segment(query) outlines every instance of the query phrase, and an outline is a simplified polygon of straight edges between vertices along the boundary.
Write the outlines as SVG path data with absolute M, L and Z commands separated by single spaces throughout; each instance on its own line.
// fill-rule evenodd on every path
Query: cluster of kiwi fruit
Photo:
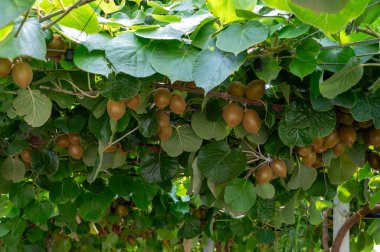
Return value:
M 285 177 L 287 172 L 287 168 L 285 163 L 283 160 L 279 159 L 275 159 L 271 161 L 269 165 L 268 164 L 264 164 L 258 167 L 255 171 L 256 180 L 258 184 L 265 184 L 267 183 L 275 177 Z
M 252 101 L 261 99 L 264 96 L 265 92 L 265 82 L 259 79 L 257 79 L 250 82 L 245 86 L 242 82 L 238 81 L 233 81 L 229 84 L 227 92 L 228 94 L 239 97 L 245 97 Z
M 123 117 L 126 111 L 127 107 L 133 110 L 135 110 L 140 106 L 141 102 L 140 96 L 138 95 L 137 95 L 132 98 L 127 100 L 116 101 L 109 99 L 107 102 L 107 111 L 109 116 L 112 120 L 117 121 Z
M 180 115 L 184 113 L 186 109 L 187 105 L 185 100 L 182 95 L 178 94 L 172 95 L 169 89 L 165 88 L 156 88 L 154 95 L 154 102 L 157 108 L 160 109 L 157 113 L 157 118 L 159 125 L 159 130 L 158 135 L 161 140 L 166 140 L 171 136 L 172 132 L 172 127 L 170 123 L 170 114 L 162 110 L 169 106 L 171 112 Z
M 47 49 L 46 57 L 52 59 L 57 62 L 59 62 L 61 58 L 61 56 L 64 52 L 66 49 L 66 45 L 61 36 L 57 34 L 53 34 L 53 37 L 51 42 L 47 44 Z
M 68 148 L 69 156 L 73 158 L 73 159 L 80 160 L 84 152 L 84 148 L 81 144 L 80 135 L 77 133 L 72 133 L 68 134 L 63 134 L 58 136 L 55 141 L 57 146 L 64 149 Z
M 12 74 L 12 78 L 15 84 L 21 88 L 27 88 L 31 83 L 33 79 L 33 72 L 31 67 L 28 63 L 19 61 L 13 65 L 11 61 L 9 59 L 5 58 L 0 58 L 0 78 L 1 78 L 5 77 L 11 73 Z

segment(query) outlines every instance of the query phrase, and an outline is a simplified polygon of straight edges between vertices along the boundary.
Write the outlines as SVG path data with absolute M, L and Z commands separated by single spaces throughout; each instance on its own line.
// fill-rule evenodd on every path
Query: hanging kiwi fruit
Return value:
M 62 38 L 59 34 L 53 34 L 53 38 L 51 42 L 47 44 L 47 49 L 51 49 L 52 50 L 47 50 L 47 52 L 46 56 L 49 57 L 55 57 L 60 56 L 65 52 L 59 52 L 62 51 L 66 50 L 66 46 Z M 55 51 L 56 49 L 57 51 Z M 57 50 L 61 50 L 59 51 Z
M 253 110 L 247 109 L 244 113 L 242 121 L 243 126 L 246 131 L 255 134 L 257 134 L 261 128 L 261 119 L 257 112 Z
M 309 155 L 312 151 L 312 147 L 310 146 L 306 146 L 302 147 L 298 147 L 297 146 L 296 151 L 299 156 L 305 156 Z
M 265 92 L 265 82 L 261 80 L 257 79 L 252 81 L 246 86 L 245 91 L 245 95 L 248 99 L 253 100 L 258 100 L 262 98 L 264 96 Z
M 0 78 L 7 77 L 5 76 L 9 75 L 12 69 L 12 63 L 9 59 L 5 58 L 0 58 Z
M 269 182 L 272 178 L 273 177 L 273 173 L 272 169 L 269 165 L 265 164 L 264 164 L 257 168 L 255 173 L 258 184 L 265 184 Z
M 239 105 L 235 103 L 230 103 L 224 107 L 222 114 L 222 116 L 224 120 L 228 126 L 233 128 L 237 126 L 242 122 L 244 114 L 244 112 L 243 108 Z
M 28 63 L 23 62 L 19 62 L 15 64 L 12 69 L 12 77 L 15 84 L 21 88 L 27 88 L 31 83 L 33 79 L 33 73 L 32 69 Z
M 69 143 L 72 145 L 80 145 L 81 143 L 80 139 L 80 135 L 77 133 L 70 133 L 68 136 Z
M 165 108 L 166 107 L 170 104 L 171 96 L 170 90 L 166 88 L 159 88 L 155 90 L 154 98 L 154 102 L 157 107 L 161 109 Z
M 31 149 L 32 148 L 28 147 L 24 149 L 23 149 L 21 153 L 21 157 L 24 162 L 28 164 L 31 164 L 32 161 L 31 156 Z
M 132 99 L 131 99 L 125 102 L 126 106 L 131 109 L 134 110 L 135 110 L 139 107 L 141 103 L 141 99 L 139 95 L 134 96 Z
M 380 168 L 380 155 L 377 153 L 373 152 L 369 152 L 366 159 L 367 159 L 368 162 L 372 169 L 377 170 Z
M 110 99 L 107 103 L 107 111 L 109 116 L 112 120 L 117 121 L 123 117 L 126 111 L 126 106 L 124 102 L 118 101 L 114 101 Z
M 83 146 L 81 145 L 69 145 L 68 149 L 70 157 L 74 158 L 72 159 L 80 160 L 84 152 Z
M 312 167 L 312 165 L 316 162 L 317 156 L 315 152 L 311 151 L 308 155 L 302 157 L 302 161 L 306 166 L 311 167 Z
M 380 129 L 371 128 L 368 133 L 368 141 L 369 145 L 371 145 L 375 147 L 380 147 Z
M 161 141 L 162 140 L 167 140 L 172 134 L 173 130 L 171 125 L 169 123 L 169 125 L 162 127 L 159 128 L 158 135 Z
M 170 118 L 169 114 L 163 111 L 158 111 L 156 115 L 157 115 L 157 117 L 158 123 L 160 128 L 165 127 L 170 125 Z
M 284 161 L 280 159 L 275 159 L 271 162 L 270 167 L 275 175 L 279 177 L 286 177 L 287 169 L 286 165 Z
M 342 142 L 349 147 L 351 147 L 356 140 L 356 133 L 355 129 L 351 126 L 343 126 L 338 129 L 339 137 L 341 141 Z
M 68 135 L 64 134 L 59 136 L 58 136 L 55 141 L 57 146 L 61 148 L 67 148 L 70 144 L 69 138 Z M 80 145 L 80 141 L 79 139 L 79 143 Z
M 343 141 L 335 145 L 332 149 L 333 153 L 337 156 L 341 156 L 343 153 L 344 155 L 344 153 L 346 149 L 346 145 Z
M 170 108 L 171 112 L 175 113 L 176 114 L 180 114 L 180 115 L 184 113 L 187 105 L 185 100 L 182 95 L 178 94 L 177 94 L 172 97 L 171 96 L 170 103 Z
M 242 82 L 238 81 L 233 81 L 229 84 L 228 88 L 227 93 L 231 95 L 239 97 L 243 97 L 245 93 L 245 86 Z
M 333 147 L 338 143 L 340 142 L 340 140 L 338 132 L 335 128 L 329 135 L 324 138 L 324 147 L 328 148 L 332 148 Z

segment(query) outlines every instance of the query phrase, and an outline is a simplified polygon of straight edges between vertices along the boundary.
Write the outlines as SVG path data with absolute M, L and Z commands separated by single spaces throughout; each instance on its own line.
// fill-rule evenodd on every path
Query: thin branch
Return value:
M 17 37 L 22 28 L 26 21 L 30 11 L 30 9 L 28 9 L 28 10 L 25 15 L 25 16 L 20 25 L 14 37 Z
M 70 6 L 65 10 L 63 11 L 62 15 L 61 15 L 56 19 L 42 28 L 44 30 L 45 30 L 52 26 L 58 22 L 68 14 L 69 14 L 69 12 L 79 7 L 84 4 L 90 2 L 85 0 L 84 0 L 80 0 L 74 4 Z
M 46 86 L 39 86 L 39 89 L 47 90 L 62 93 L 72 95 L 78 96 L 82 96 L 84 95 L 80 92 L 71 91 L 62 89 L 48 87 Z M 94 96 L 98 95 L 99 93 L 96 91 L 84 91 L 87 95 Z
M 322 245 L 324 252 L 330 252 L 329 243 L 328 223 L 328 216 L 331 210 L 332 209 L 325 209 L 327 210 L 323 211 L 323 222 L 322 239 Z
M 128 132 L 118 139 L 111 143 L 106 147 L 103 149 L 107 150 L 105 149 L 109 148 L 115 144 L 119 142 L 129 135 L 136 131 L 137 129 L 138 131 L 138 127 L 135 127 L 135 128 Z
M 80 4 L 76 3 L 70 6 L 66 7 L 66 10 L 59 10 L 55 12 L 49 14 L 40 19 L 40 22 L 43 22 L 63 13 L 66 12 L 66 11 L 74 6 L 76 6 L 73 8 L 76 8 L 91 2 L 95 1 L 97 0 L 87 0 L 83 1 L 78 1 L 81 2 Z
M 348 43 L 340 45 L 336 45 L 321 47 L 320 50 L 327 50 L 340 48 L 352 46 L 366 44 L 371 44 L 380 42 L 380 38 L 374 38 L 376 39 L 372 39 L 360 41 Z
M 366 29 L 359 27 L 358 26 L 355 30 L 358 32 L 364 33 L 371 36 L 378 38 L 380 38 L 380 34 L 377 33 L 371 29 Z
M 378 204 L 374 207 L 375 208 L 371 210 L 368 205 L 362 208 L 354 214 L 349 217 L 340 229 L 336 236 L 332 245 L 332 247 L 331 252 L 339 252 L 340 250 L 341 245 L 346 234 L 351 227 L 360 220 L 370 213 L 380 213 L 380 204 Z

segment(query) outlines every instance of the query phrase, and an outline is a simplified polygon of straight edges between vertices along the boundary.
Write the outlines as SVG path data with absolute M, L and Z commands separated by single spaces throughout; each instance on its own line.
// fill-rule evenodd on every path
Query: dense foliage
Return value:
M 327 0 L 313 1 L 291 0 L 185 0 L 181 1 L 103 0 L 1 0 L 0 8 L 0 251 L 154 251 L 169 250 L 182 251 L 199 250 L 213 239 L 217 250 L 252 251 L 269 249 L 279 251 L 321 251 L 323 211 L 332 208 L 335 194 L 343 202 L 350 203 L 352 213 L 366 205 L 373 209 L 380 200 L 380 158 L 377 148 L 380 144 L 379 0 Z M 371 250 L 375 243 L 380 243 L 380 220 L 363 219 L 351 229 L 351 251 Z M 331 220 L 326 220 L 330 232 Z

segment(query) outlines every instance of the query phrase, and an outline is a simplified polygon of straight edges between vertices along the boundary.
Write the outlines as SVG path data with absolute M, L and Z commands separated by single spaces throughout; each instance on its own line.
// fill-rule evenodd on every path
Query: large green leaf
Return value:
M 50 190 L 49 191 L 49 197 L 54 203 L 59 204 L 65 204 L 71 202 L 72 202 L 79 196 L 80 192 L 80 188 L 78 184 L 74 179 L 70 178 L 65 178 L 62 182 L 58 182 L 58 181 L 53 183 Z
M 351 179 L 338 186 L 337 194 L 340 201 L 344 203 L 350 203 L 350 202 L 353 198 L 357 198 L 359 197 L 359 193 L 363 193 L 363 186 L 360 182 L 359 184 L 356 179 L 352 178 Z
M 17 114 L 20 116 L 24 116 L 25 121 L 30 125 L 34 127 L 39 127 L 43 125 L 49 119 L 51 112 L 52 107 L 52 103 L 50 99 L 44 95 L 40 93 L 41 92 L 37 90 L 25 89 L 19 89 L 17 92 L 17 97 L 14 99 L 13 104 Z
M 375 128 L 380 128 L 380 91 L 379 91 L 374 94 L 369 94 L 371 95 L 366 96 L 362 93 L 358 94 L 357 101 L 354 107 L 351 108 L 351 112 L 353 117 L 356 121 L 362 122 L 370 120 L 373 120 Z
M 319 12 L 334 13 L 338 12 L 350 1 L 348 0 L 337 0 L 333 1 L 327 0 L 313 0 L 309 1 L 297 0 L 290 0 L 294 3 L 304 7 L 312 10 L 317 13 Z
M 320 83 L 320 91 L 323 96 L 329 99 L 333 99 L 338 95 L 348 90 L 354 86 L 359 82 L 362 77 L 363 73 L 363 68 L 359 59 L 355 57 L 356 58 L 352 58 L 342 70 L 338 72 L 328 79 Z
M 138 125 L 140 133 L 145 137 L 148 138 L 152 137 L 158 133 L 159 127 L 157 117 L 155 113 L 151 114 L 142 114 L 138 121 Z
M 277 9 L 286 11 L 290 12 L 291 11 L 288 5 L 286 0 L 263 0 L 263 2 L 267 5 L 272 8 L 276 8 Z
M 0 28 L 15 20 L 16 18 L 25 12 L 30 8 L 31 8 L 35 1 L 36 0 L 2 0 L 4 1 L 0 1 L 0 17 L 1 15 L 0 24 Z
M 54 213 L 54 205 L 49 201 L 44 201 L 38 201 L 33 204 L 31 204 L 27 207 L 25 208 L 24 212 L 26 219 L 27 219 L 36 224 L 45 224 L 48 220 L 48 219 L 52 217 Z
M 256 192 L 255 188 L 252 183 L 252 182 L 246 179 L 236 179 L 229 182 L 225 190 L 224 197 L 225 202 L 231 206 L 231 208 L 237 211 L 242 212 L 248 211 L 251 207 L 252 208 L 256 201 Z
M 224 52 L 216 48 L 213 50 L 206 48 L 197 56 L 193 70 L 193 77 L 197 85 L 198 86 L 203 88 L 207 92 L 222 82 L 231 74 L 239 68 L 245 61 L 246 57 L 246 53 L 241 53 L 236 56 L 232 53 Z
M 275 189 L 273 185 L 269 183 L 265 184 L 257 184 L 256 187 L 256 192 L 258 196 L 264 199 L 270 199 L 274 197 L 275 195 Z
M 46 52 L 46 45 L 43 32 L 42 32 L 40 24 L 37 19 L 33 18 L 29 18 L 23 25 L 17 37 L 15 37 L 16 33 L 19 28 L 21 22 L 19 22 L 14 26 L 12 31 L 4 40 L 0 42 L 0 58 L 15 58 L 19 56 L 29 56 L 33 58 L 41 60 L 45 60 Z M 0 14 L 1 18 L 4 16 Z M 2 0 L 0 6 L 3 2 Z
M 235 23 L 229 25 L 226 29 L 219 33 L 217 37 L 216 46 L 220 49 L 227 52 L 231 52 L 236 55 L 245 50 L 263 41 L 267 38 L 268 34 L 268 28 L 261 23 L 255 20 L 253 20 L 243 24 Z
M 53 175 L 58 170 L 59 164 L 59 159 L 56 153 L 51 151 L 47 151 L 45 150 L 41 151 L 37 149 L 33 149 L 31 153 L 32 162 L 31 164 L 31 168 L 34 173 L 39 174 Z
M 77 214 L 77 206 L 74 204 L 76 203 L 68 203 L 59 205 L 58 204 L 59 216 L 72 232 L 75 232 L 77 228 L 76 218 Z
M 197 218 L 193 216 L 189 216 L 185 221 L 185 222 L 182 227 L 178 230 L 178 235 L 179 237 L 183 237 L 186 239 L 190 239 L 195 237 L 198 236 L 201 231 L 201 221 Z
M 304 165 L 305 164 L 300 164 L 296 169 L 291 179 L 288 183 L 287 186 L 291 189 L 296 189 L 301 188 L 304 190 L 306 190 L 311 187 L 317 177 L 317 171 L 315 168 L 311 168 Z
M 108 184 L 111 191 L 120 196 L 122 196 L 126 197 L 132 192 L 131 189 L 131 181 L 132 183 L 131 177 L 121 174 L 115 174 L 109 179 L 109 183 Z
M 171 136 L 166 140 L 161 141 L 161 145 L 163 149 L 167 152 L 169 156 L 176 157 L 183 153 L 184 151 L 189 152 L 195 152 L 200 148 L 202 143 L 202 139 L 195 134 L 191 126 L 187 125 L 181 125 L 174 128 Z
M 331 201 L 323 200 L 319 197 L 311 197 L 310 200 L 310 210 L 309 208 L 310 222 L 314 225 L 319 225 L 323 220 L 322 213 L 325 209 L 334 207 Z
M 102 33 L 98 33 L 94 34 L 90 34 L 87 36 L 85 41 L 81 44 L 87 48 L 89 52 L 96 50 L 104 51 L 105 50 L 107 45 L 112 39 L 112 37 L 106 34 Z
M 0 195 L 0 215 L 2 216 L 6 216 L 12 209 L 14 207 L 12 202 L 9 199 L 7 195 Z
M 1 175 L 6 179 L 16 183 L 23 179 L 25 174 L 25 167 L 24 162 L 20 161 L 18 157 L 14 157 L 8 156 L 1 164 L 0 169 L 1 167 Z
M 119 78 L 115 80 L 109 80 L 105 81 L 104 86 L 102 90 L 102 94 L 103 96 L 116 101 L 125 100 L 131 99 L 139 93 L 141 86 L 141 82 L 136 78 L 129 76 L 125 75 L 125 76 Z
M 79 213 L 82 218 L 87 221 L 91 221 L 96 222 L 100 220 L 106 215 L 108 207 L 111 201 L 112 201 L 113 195 L 109 190 L 106 190 L 100 194 L 98 194 L 86 193 L 83 198 L 79 207 Z
M 351 0 L 341 9 L 337 12 L 331 13 L 324 11 L 317 12 L 308 8 L 306 8 L 295 3 L 295 2 L 299 3 L 301 0 L 287 0 L 288 7 L 290 7 L 291 11 L 302 21 L 307 24 L 312 25 L 320 29 L 324 32 L 329 34 L 338 32 L 341 28 L 353 19 L 361 15 L 364 11 L 368 4 L 370 0 Z M 317 5 L 313 4 L 309 1 L 302 1 L 303 3 L 308 2 L 308 5 L 311 4 L 314 6 L 321 6 L 321 1 L 316 1 Z M 332 6 L 339 6 L 331 3 L 331 1 L 328 1 L 327 6 L 328 4 L 332 10 Z M 340 8 L 334 8 L 335 11 Z M 338 1 L 334 1 L 335 4 Z
M 316 69 L 317 65 L 317 63 L 315 59 L 312 59 L 308 61 L 303 61 L 297 58 L 296 58 L 292 60 L 289 66 L 289 69 L 291 73 L 301 78 L 301 79 L 310 74 Z
M 200 171 L 210 180 L 216 183 L 221 183 L 232 179 L 240 174 L 245 170 L 246 166 L 247 159 L 241 150 L 237 148 L 231 149 L 226 141 L 215 141 L 210 143 L 203 146 L 200 150 L 198 155 L 197 164 Z
M 33 185 L 30 183 L 20 183 L 18 184 L 13 184 L 10 190 L 9 194 L 9 198 L 13 203 L 16 206 L 20 208 L 24 208 L 26 206 L 34 199 L 35 195 L 35 191 Z
M 321 68 L 335 73 L 341 71 L 344 67 L 345 64 L 350 61 L 351 58 L 355 56 L 355 53 L 353 49 L 349 47 L 344 47 L 346 48 L 338 48 L 336 49 L 322 50 L 319 54 L 317 59 L 323 62 L 323 64 L 319 65 Z
M 332 160 L 330 166 L 328 169 L 328 173 L 329 179 L 330 180 L 332 184 L 339 184 L 344 182 L 348 180 L 356 171 L 358 167 L 346 154 L 345 154 L 337 158 L 333 159 Z
M 137 37 L 131 32 L 127 32 L 111 40 L 106 47 L 106 56 L 113 66 L 117 72 L 122 72 L 130 75 L 136 77 L 146 77 L 151 75 L 155 73 L 155 71 L 151 65 L 150 62 L 152 54 L 152 48 L 147 40 L 142 39 Z
M 136 180 L 132 182 L 131 186 L 132 190 L 132 197 L 133 201 L 136 205 L 138 207 L 142 209 L 147 209 L 153 198 L 156 194 L 157 190 L 155 186 L 148 183 L 141 179 L 136 179 Z
M 210 0 L 208 1 L 207 2 L 207 6 L 210 11 L 214 16 L 219 18 L 220 22 L 223 24 L 230 23 L 234 21 L 241 20 L 236 14 L 235 9 L 235 1 L 233 0 Z
M 144 156 L 140 162 L 141 170 L 141 174 L 144 179 L 150 183 L 160 183 L 172 179 L 176 175 L 179 168 L 178 160 L 169 156 L 164 152 L 157 155 L 153 154 L 149 154 Z
M 191 121 L 191 125 L 195 133 L 200 137 L 207 140 L 214 139 L 217 141 L 221 140 L 225 138 L 229 135 L 230 131 L 230 128 L 229 128 L 221 117 L 219 117 L 217 121 L 214 122 L 207 119 L 207 113 L 205 112 L 195 112 L 192 114 Z
M 277 78 L 278 75 L 281 69 L 281 68 L 279 65 L 280 62 L 275 60 L 270 57 L 265 57 L 267 58 L 262 58 L 262 62 L 263 64 L 262 69 L 258 70 L 254 68 L 255 74 L 262 80 L 263 80 L 268 83 Z
M 77 67 L 85 71 L 90 73 L 99 74 L 103 75 L 107 77 L 112 71 L 109 67 L 104 55 L 104 52 L 100 51 L 93 51 L 91 52 L 87 51 L 86 47 L 81 45 L 76 48 L 74 55 L 74 62 Z
M 183 81 L 193 81 L 192 71 L 195 58 L 199 52 L 193 47 L 189 46 L 181 48 L 176 44 L 172 44 L 160 43 L 154 47 L 151 59 L 151 63 L 154 69 L 158 72 L 164 75 L 168 76 L 172 83 L 178 80 Z

